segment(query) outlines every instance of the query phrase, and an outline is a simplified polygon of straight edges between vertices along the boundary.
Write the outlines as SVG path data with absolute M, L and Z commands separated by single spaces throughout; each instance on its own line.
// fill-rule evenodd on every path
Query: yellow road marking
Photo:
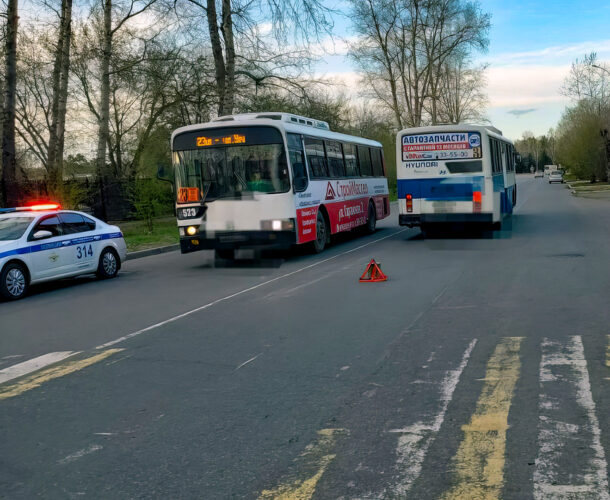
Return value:
M 25 392 L 36 388 L 49 381 L 69 374 L 82 369 L 103 360 L 114 354 L 124 349 L 108 349 L 96 355 L 80 360 L 70 361 L 48 368 L 42 370 L 24 378 L 17 383 L 4 387 L 0 387 L 0 400 L 6 399 L 17 396 Z
M 497 346 L 488 362 L 487 366 L 484 386 L 477 402 L 476 409 L 468 425 L 462 427 L 464 436 L 454 459 L 455 469 L 454 486 L 441 497 L 445 500 L 456 499 L 465 500 L 469 499 L 488 500 L 499 498 L 502 491 L 508 415 L 516 383 L 519 377 L 521 363 L 519 356 L 522 337 L 504 338 Z
M 300 476 L 305 476 L 305 479 L 300 479 L 288 481 L 271 490 L 262 490 L 258 500 L 309 500 L 313 495 L 320 479 L 336 456 L 333 452 L 337 436 L 347 434 L 346 429 L 323 429 L 318 432 L 319 437 L 315 442 L 307 446 L 305 452 L 301 455 Z

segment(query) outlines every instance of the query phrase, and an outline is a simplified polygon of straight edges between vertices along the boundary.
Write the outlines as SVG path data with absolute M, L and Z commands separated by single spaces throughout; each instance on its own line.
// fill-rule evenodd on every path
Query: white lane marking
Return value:
M 3 360 L 11 359 L 16 358 L 22 357 L 25 355 L 10 355 L 0 358 Z
M 601 432 L 592 395 L 588 371 L 581 336 L 574 336 L 564 343 L 547 339 L 543 340 L 539 375 L 541 391 L 539 406 L 538 440 L 539 448 L 534 474 L 534 499 L 541 500 L 582 498 L 589 499 L 610 500 L 610 494 L 608 490 L 607 463 L 601 441 Z M 572 455 L 580 458 L 576 460 L 567 459 Z M 583 457 L 583 450 L 589 448 L 588 452 Z M 571 422 L 563 421 L 570 418 Z
M 456 369 L 447 371 L 440 385 L 441 401 L 440 411 L 429 421 L 421 421 L 402 429 L 394 429 L 389 432 L 402 434 L 399 438 L 397 446 L 397 466 L 399 479 L 390 496 L 404 497 L 415 480 L 419 477 L 426 454 L 442 426 L 447 410 L 464 369 L 467 365 L 472 352 L 478 340 L 473 338 L 463 354 L 460 364 Z M 387 498 L 383 494 L 380 498 Z
M 97 444 L 93 444 L 86 448 L 79 450 L 74 453 L 69 455 L 58 461 L 59 464 L 64 464 L 72 462 L 81 458 L 96 451 L 103 449 L 103 447 Z
M 49 353 L 0 370 L 0 383 L 4 383 L 14 379 L 28 374 L 41 369 L 51 364 L 53 364 L 79 353 L 72 351 L 62 351 Z
M 174 322 L 198 312 L 252 291 L 272 283 L 292 276 L 343 256 L 354 252 L 371 245 L 395 236 L 408 230 L 408 227 L 386 236 L 372 241 L 352 249 L 322 260 L 285 274 L 271 279 L 226 296 L 186 312 L 136 331 L 96 347 L 96 349 L 103 349 L 114 345 L 137 336 L 170 323 Z
M 236 371 L 240 369 L 242 367 L 248 364 L 256 359 L 263 354 L 261 353 L 259 353 L 259 354 L 242 363 L 238 366 L 236 367 L 234 371 Z

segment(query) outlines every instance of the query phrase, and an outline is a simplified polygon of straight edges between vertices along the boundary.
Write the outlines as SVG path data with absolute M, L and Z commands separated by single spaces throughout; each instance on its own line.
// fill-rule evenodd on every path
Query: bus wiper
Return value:
M 240 184 L 242 185 L 243 189 L 247 190 L 248 186 L 246 181 L 244 177 L 240 174 L 234 171 L 233 173 Z

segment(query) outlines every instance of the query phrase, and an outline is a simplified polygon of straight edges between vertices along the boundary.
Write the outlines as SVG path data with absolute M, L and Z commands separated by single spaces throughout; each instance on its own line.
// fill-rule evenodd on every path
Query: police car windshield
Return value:
M 0 241 L 10 241 L 19 239 L 24 233 L 34 219 L 34 217 L 28 216 L 21 217 L 12 217 L 0 218 Z

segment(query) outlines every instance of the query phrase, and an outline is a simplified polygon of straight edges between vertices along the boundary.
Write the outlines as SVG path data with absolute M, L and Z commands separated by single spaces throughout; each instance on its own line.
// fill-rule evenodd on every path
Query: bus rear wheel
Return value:
M 215 260 L 234 260 L 235 258 L 235 250 L 233 249 L 215 249 Z
M 316 223 L 316 238 L 313 242 L 313 249 L 315 253 L 321 253 L 325 248 L 329 240 L 329 230 L 328 225 L 324 216 L 321 210 L 318 210 L 317 218 Z
M 370 202 L 369 205 L 368 210 L 368 214 L 366 226 L 366 232 L 369 234 L 373 234 L 376 230 L 376 211 L 374 206 L 372 202 Z

